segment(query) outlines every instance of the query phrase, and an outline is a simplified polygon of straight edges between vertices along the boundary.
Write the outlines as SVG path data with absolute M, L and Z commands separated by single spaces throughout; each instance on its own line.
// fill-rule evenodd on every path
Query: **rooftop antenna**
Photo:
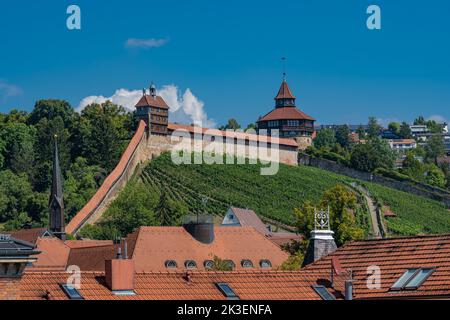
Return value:
M 286 57 L 282 57 L 281 60 L 282 60 L 283 76 L 283 81 L 286 81 Z

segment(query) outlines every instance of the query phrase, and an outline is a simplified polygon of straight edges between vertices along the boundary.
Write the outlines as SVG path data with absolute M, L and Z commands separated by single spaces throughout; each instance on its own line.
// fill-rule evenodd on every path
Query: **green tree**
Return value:
M 299 234 L 304 234 L 306 238 L 310 238 L 310 233 L 314 227 L 314 216 L 315 208 L 311 202 L 307 200 L 303 203 L 301 207 L 297 208 L 294 208 L 294 217 L 295 225 L 297 229 Z
M 367 135 L 371 138 L 373 138 L 378 137 L 382 129 L 382 128 L 378 123 L 377 119 L 374 117 L 369 117 L 368 127 L 367 131 Z
M 390 122 L 388 126 L 388 129 L 393 133 L 396 135 L 400 135 L 400 130 L 401 126 L 400 123 L 396 122 Z
M 331 129 L 323 129 L 318 132 L 316 137 L 314 140 L 314 146 L 319 149 L 327 148 L 331 149 L 336 143 L 337 142 L 336 140 L 335 131 Z
M 342 185 L 337 185 L 324 192 L 321 204 L 322 208 L 330 208 L 330 227 L 335 233 L 335 239 L 338 245 L 342 245 L 351 240 L 361 239 L 364 235 L 364 231 L 357 226 L 353 212 L 355 212 L 357 201 L 356 195 L 346 187 Z
M 423 116 L 420 116 L 414 120 L 414 125 L 426 125 L 426 122 Z
M 148 226 L 157 225 L 158 223 L 155 218 L 155 214 L 153 210 L 157 202 L 157 198 L 155 194 L 151 193 L 144 185 L 136 180 L 132 180 L 127 183 L 124 189 L 117 198 L 111 205 L 104 214 L 102 220 L 98 223 L 102 228 L 106 228 L 110 230 L 117 230 L 121 236 L 125 236 L 141 226 Z
M 233 266 L 228 262 L 229 261 L 223 260 L 217 256 L 214 256 L 213 260 L 213 264 L 212 268 L 208 269 L 208 271 L 231 271 L 233 270 Z
M 226 125 L 219 128 L 219 130 L 236 130 L 241 129 L 241 125 L 238 123 L 236 119 L 232 118 L 233 119 L 229 119 Z
M 165 192 L 162 192 L 159 200 L 158 204 L 155 209 L 155 216 L 158 223 L 162 226 L 173 226 L 179 224 L 181 217 L 187 214 L 187 208 L 181 203 L 171 199 L 167 196 Z
M 90 164 L 99 165 L 109 172 L 114 169 L 131 136 L 131 130 L 128 126 L 131 122 L 129 113 L 123 108 L 113 104 L 109 101 L 102 104 L 93 104 L 88 106 L 82 111 L 79 125 L 75 134 L 74 141 L 79 142 L 80 153 L 87 159 L 89 159 Z
M 350 163 L 353 168 L 363 171 L 370 172 L 374 171 L 377 168 L 384 168 L 391 169 L 393 166 L 396 157 L 394 153 L 390 148 L 387 142 L 379 138 L 373 138 L 368 140 L 365 144 L 359 144 L 354 146 L 351 153 L 350 159 Z
M 347 148 L 350 144 L 350 138 L 349 140 L 350 131 L 348 125 L 341 125 L 343 126 L 339 126 L 336 130 L 335 137 L 336 135 L 336 140 L 343 148 Z
M 431 185 L 442 188 L 445 188 L 446 184 L 446 178 L 444 173 L 440 168 L 433 164 L 430 164 L 426 174 L 425 182 Z
M 29 205 L 32 194 L 31 186 L 25 174 L 16 175 L 10 170 L 0 171 L 0 222 L 5 222 L 9 220 L 14 220 L 19 218 L 22 213 L 27 213 L 27 209 Z
M 412 133 L 410 127 L 406 122 L 402 122 L 399 132 L 399 136 L 404 139 L 408 139 L 412 138 Z
M 427 141 L 427 143 L 425 147 L 426 157 L 427 161 L 431 162 L 436 163 L 437 158 L 445 154 L 445 148 L 442 137 L 440 136 L 431 136 Z
M 21 122 L 8 122 L 0 131 L 0 140 L 3 140 L 4 145 L 3 150 L 3 154 L 5 161 L 5 165 L 15 173 L 17 174 L 24 173 L 31 174 L 34 163 L 34 147 L 35 131 L 33 127 L 30 127 Z

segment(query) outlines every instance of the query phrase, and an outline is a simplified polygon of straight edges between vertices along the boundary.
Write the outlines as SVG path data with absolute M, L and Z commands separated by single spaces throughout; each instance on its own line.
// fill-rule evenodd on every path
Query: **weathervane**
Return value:
M 286 80 L 286 57 L 282 57 L 281 59 L 283 62 L 283 80 Z
M 329 207 L 327 211 L 323 210 L 319 210 L 318 212 L 315 208 L 315 229 L 318 230 L 330 230 L 330 225 L 329 216 L 330 218 L 329 211 Z

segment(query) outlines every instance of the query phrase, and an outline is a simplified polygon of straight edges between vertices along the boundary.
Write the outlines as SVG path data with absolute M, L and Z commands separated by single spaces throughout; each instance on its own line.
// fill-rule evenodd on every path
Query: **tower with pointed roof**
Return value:
M 152 84 L 149 89 L 149 94 L 146 89 L 143 89 L 143 96 L 136 105 L 136 114 L 137 118 L 144 121 L 147 125 L 147 133 L 155 135 L 168 135 L 168 129 L 169 107 L 161 96 L 157 96 L 156 87 Z
M 65 230 L 65 223 L 64 204 L 62 182 L 61 168 L 60 167 L 58 149 L 57 140 L 57 136 L 55 136 L 54 149 L 53 169 L 52 182 L 52 186 L 51 193 L 49 201 L 49 228 L 52 234 L 60 239 L 65 240 L 66 235 Z
M 280 138 L 295 138 L 299 144 L 299 148 L 305 148 L 312 144 L 312 137 L 314 133 L 314 125 L 315 119 L 300 110 L 296 106 L 296 98 L 292 92 L 284 76 L 283 80 L 277 95 L 275 98 L 275 108 L 257 121 L 258 126 L 258 130 L 266 130 L 268 134 L 272 134 L 272 130 L 278 130 Z

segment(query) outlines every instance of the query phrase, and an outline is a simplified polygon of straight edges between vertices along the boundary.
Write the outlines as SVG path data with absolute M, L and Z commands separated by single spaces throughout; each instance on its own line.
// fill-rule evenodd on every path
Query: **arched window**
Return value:
M 235 267 L 235 263 L 231 260 L 224 260 L 224 264 L 225 263 L 232 269 L 236 268 Z
M 241 263 L 242 267 L 245 268 L 253 268 L 253 264 L 251 260 L 242 260 Z
M 187 260 L 185 263 L 185 267 L 188 269 L 193 269 L 197 268 L 197 265 L 195 261 L 191 260 Z
M 263 268 L 271 268 L 272 266 L 271 262 L 269 261 L 271 260 L 268 260 L 264 259 L 266 260 L 261 260 L 260 263 L 260 267 Z
M 172 269 L 177 268 L 177 264 L 176 261 L 172 260 L 169 260 L 165 262 L 165 267 L 168 269 Z
M 205 270 L 206 269 L 212 269 L 214 266 L 214 261 L 210 260 L 206 260 L 204 263 Z

